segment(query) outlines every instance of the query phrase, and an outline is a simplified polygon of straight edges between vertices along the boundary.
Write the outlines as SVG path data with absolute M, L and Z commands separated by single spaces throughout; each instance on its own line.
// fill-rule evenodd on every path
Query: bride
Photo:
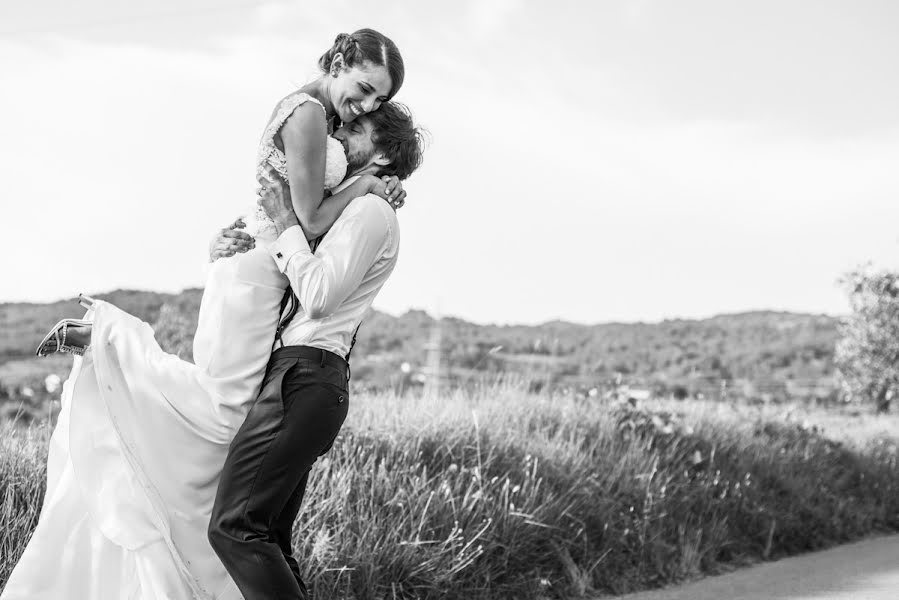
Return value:
M 272 221 L 259 211 L 247 219 L 256 247 L 213 263 L 206 282 L 193 349 L 195 365 L 162 351 L 147 324 L 105 302 L 84 300 L 89 309 L 84 320 L 63 320 L 43 341 L 37 353 L 70 352 L 76 355 L 73 370 L 63 389 L 61 412 L 50 441 L 46 491 L 39 522 L 1 596 L 2 600 L 237 599 L 242 597 L 206 538 L 220 473 L 231 441 L 258 393 L 271 353 L 287 282 L 265 248 L 277 238 Z M 346 175 L 347 161 L 342 144 L 327 134 L 335 119 L 345 123 L 376 109 L 397 92 L 403 82 L 403 62 L 393 42 L 376 31 L 365 29 L 339 36 L 318 62 L 324 74 L 279 102 L 263 134 L 258 153 L 259 172 L 271 166 L 288 183 L 293 207 L 308 239 L 317 238 L 332 225 L 351 199 L 373 192 L 397 206 L 405 195 L 396 177 L 383 180 L 367 174 L 323 200 L 322 190 L 334 189 Z

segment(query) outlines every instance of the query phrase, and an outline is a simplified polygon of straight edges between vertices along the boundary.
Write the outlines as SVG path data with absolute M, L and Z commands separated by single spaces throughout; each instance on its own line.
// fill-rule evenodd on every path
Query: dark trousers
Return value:
M 246 600 L 307 599 L 308 594 L 291 547 L 292 528 L 304 496 L 309 470 L 317 458 L 329 450 L 347 415 L 349 400 L 346 362 L 334 353 L 303 346 L 289 346 L 276 350 L 272 355 L 260 394 L 231 444 L 220 481 L 208 531 L 209 541 Z

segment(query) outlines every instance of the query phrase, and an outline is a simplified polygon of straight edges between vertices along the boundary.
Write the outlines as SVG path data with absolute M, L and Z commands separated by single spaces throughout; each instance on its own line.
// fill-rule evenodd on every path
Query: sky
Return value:
M 394 1 L 158 0 L 153 3 L 116 0 L 34 0 L 0 5 L 0 193 L 6 224 L 0 268 L 0 301 L 46 301 L 121 288 L 173 291 L 203 285 L 208 243 L 214 233 L 254 200 L 256 143 L 277 100 L 316 76 L 316 62 L 338 33 L 371 26 L 394 39 L 406 60 L 406 80 L 397 97 L 431 133 L 423 167 L 407 181 L 399 264 L 374 306 L 395 315 L 416 308 L 484 323 L 651 321 L 766 309 L 835 314 L 848 312 L 848 301 L 836 280 L 848 270 L 868 261 L 878 268 L 899 269 L 899 5 L 894 2 L 629 0 L 536 2 L 521 0 Z

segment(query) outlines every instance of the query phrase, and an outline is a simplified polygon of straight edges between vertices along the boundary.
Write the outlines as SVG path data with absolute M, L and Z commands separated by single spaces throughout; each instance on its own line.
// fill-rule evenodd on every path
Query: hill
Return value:
M 450 317 L 438 321 L 423 311 L 413 310 L 397 317 L 373 310 L 363 324 L 353 361 L 354 386 L 377 387 L 420 385 L 433 369 L 433 360 L 439 356 L 442 378 L 461 383 L 499 372 L 512 372 L 535 382 L 586 390 L 616 381 L 682 396 L 715 393 L 723 384 L 745 396 L 798 395 L 827 396 L 835 394 L 833 350 L 838 334 L 838 320 L 829 316 L 767 311 L 722 315 L 700 320 L 668 320 L 657 323 L 612 323 L 592 325 L 555 321 L 537 325 L 481 325 Z M 37 361 L 32 354 L 38 340 L 58 319 L 82 314 L 74 299 L 50 303 L 0 303 L 0 391 L 0 397 L 14 398 L 24 385 L 41 387 L 39 379 L 52 371 L 63 377 L 66 361 Z M 202 290 L 190 289 L 177 294 L 122 290 L 96 295 L 153 324 L 161 346 L 188 359 Z

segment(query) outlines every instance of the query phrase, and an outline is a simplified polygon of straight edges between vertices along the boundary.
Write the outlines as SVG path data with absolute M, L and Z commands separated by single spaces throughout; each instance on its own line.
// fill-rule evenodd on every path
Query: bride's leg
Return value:
M 86 349 L 91 343 L 92 329 L 92 323 L 88 323 L 83 325 L 71 325 L 68 327 L 66 344 L 78 346 Z

